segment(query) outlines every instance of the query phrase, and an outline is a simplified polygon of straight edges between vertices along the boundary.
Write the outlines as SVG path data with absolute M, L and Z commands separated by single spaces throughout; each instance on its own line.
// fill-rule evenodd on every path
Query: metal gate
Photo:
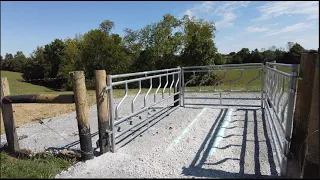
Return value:
M 267 119 L 270 132 L 273 143 L 273 145 L 279 166 L 281 175 L 285 175 L 287 170 L 287 159 L 289 155 L 289 150 L 291 138 L 293 123 L 293 114 L 295 105 L 296 91 L 296 86 L 298 71 L 298 65 L 296 64 L 266 63 L 265 70 L 266 68 L 266 80 L 264 89 L 265 93 L 264 105 L 266 118 Z
M 114 152 L 119 148 L 125 145 L 139 135 L 153 124 L 157 122 L 157 118 L 164 116 L 173 110 L 180 104 L 180 80 L 181 72 L 180 68 L 174 68 L 170 69 L 167 69 L 115 75 L 108 75 L 107 80 L 107 84 L 109 92 L 109 109 L 110 129 L 109 134 L 111 145 L 111 151 Z M 124 90 L 124 95 L 119 102 L 114 102 L 115 95 Z M 130 87 L 132 89 L 138 89 L 134 97 L 128 96 Z M 162 87 L 161 94 L 158 92 Z
M 113 152 L 132 140 L 150 127 L 163 117 L 180 106 L 193 105 L 219 105 L 242 106 L 246 104 L 223 103 L 223 101 L 232 100 L 257 100 L 258 106 L 264 110 L 270 131 L 272 141 L 278 163 L 280 167 L 281 175 L 285 174 L 292 130 L 293 115 L 296 92 L 296 85 L 298 70 L 298 65 L 291 64 L 269 63 L 264 64 L 260 63 L 251 63 L 249 64 L 230 64 L 224 65 L 202 66 L 185 67 L 116 75 L 108 75 L 108 82 L 109 110 L 110 128 L 109 132 L 111 151 Z M 237 96 L 233 98 L 224 98 L 221 93 L 258 93 L 260 97 L 254 98 L 245 98 Z M 237 71 L 241 74 L 231 81 L 229 85 L 221 89 L 217 89 L 225 79 L 228 71 Z M 251 73 L 248 81 L 243 89 L 234 89 L 233 85 L 242 79 L 244 72 L 255 71 L 255 73 Z M 204 100 L 209 100 L 216 99 L 220 103 L 189 103 L 185 101 L 189 99 Z M 203 89 L 207 82 L 211 80 L 211 75 L 219 73 L 223 73 L 222 78 L 215 78 L 213 83 Z M 194 93 L 200 94 L 207 93 L 218 93 L 218 97 L 207 97 L 191 96 Z M 261 78 L 258 89 L 250 89 L 250 84 Z M 119 92 L 124 90 L 124 95 L 121 100 L 115 102 L 115 95 Z M 129 89 L 138 89 L 134 96 L 129 96 Z M 195 80 L 197 85 L 190 86 Z
M 263 72 L 264 65 L 261 63 L 250 63 L 246 64 L 230 64 L 222 65 L 202 66 L 182 67 L 182 86 L 183 106 L 188 105 L 208 105 L 229 106 L 233 106 L 237 105 L 242 106 L 256 106 L 261 107 L 263 103 L 263 83 L 264 79 Z M 244 97 L 240 97 L 237 95 L 233 97 L 224 97 L 222 96 L 227 93 L 259 93 L 261 98 Z M 223 82 L 231 71 L 235 71 L 240 72 L 238 77 L 232 78 L 226 81 L 233 80 L 229 83 L 224 83 L 224 88 L 221 83 Z M 246 86 L 242 88 L 233 88 L 234 84 L 244 79 L 244 73 L 247 77 L 248 81 L 242 83 L 246 83 Z M 261 78 L 261 82 L 258 89 L 250 88 L 250 84 L 256 80 L 260 80 L 258 79 Z M 252 105 L 247 105 L 242 103 L 246 100 L 257 100 L 258 104 Z M 213 74 L 216 74 L 221 73 L 222 78 L 215 78 L 213 82 L 209 82 Z M 200 101 L 200 103 L 190 103 L 185 101 L 190 99 Z M 210 93 L 211 96 L 197 96 L 204 93 Z M 189 79 L 185 77 L 189 75 Z M 237 99 L 240 103 L 236 103 Z M 219 95 L 214 97 L 213 95 Z M 202 78 L 198 77 L 202 76 Z

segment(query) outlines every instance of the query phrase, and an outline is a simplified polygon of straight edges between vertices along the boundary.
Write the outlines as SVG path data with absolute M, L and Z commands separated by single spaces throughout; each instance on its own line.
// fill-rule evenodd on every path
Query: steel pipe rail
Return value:
M 129 77 L 143 75 L 153 74 L 158 73 L 167 72 L 167 73 L 169 72 L 178 70 L 179 72 L 180 68 L 172 68 L 170 69 L 155 70 L 153 71 L 146 71 L 133 73 L 121 74 L 115 75 L 111 75 L 112 79 L 120 78 L 125 77 Z
M 131 80 L 118 81 L 113 83 L 113 86 L 121 85 L 122 84 L 135 82 L 141 80 L 141 81 L 144 80 L 151 79 L 164 76 L 167 74 L 160 74 L 158 75 L 148 76 L 140 78 L 130 79 Z M 177 74 L 181 73 L 179 71 L 177 72 L 168 73 L 168 75 Z
M 261 63 L 248 63 L 244 64 L 233 64 L 217 65 L 201 66 L 191 66 L 181 67 L 184 69 L 188 69 L 203 68 L 216 68 L 231 67 L 247 66 L 261 66 Z

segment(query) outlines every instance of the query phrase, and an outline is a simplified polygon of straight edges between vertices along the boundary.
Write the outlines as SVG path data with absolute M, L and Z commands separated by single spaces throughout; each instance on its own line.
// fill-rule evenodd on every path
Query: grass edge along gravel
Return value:
M 0 152 L 0 179 L 13 178 L 53 178 L 62 171 L 67 169 L 74 164 L 79 161 L 79 157 L 69 158 L 60 156 L 48 153 L 39 153 L 31 156 L 29 152 L 21 150 L 21 153 L 17 154 L 11 154 L 7 152 L 2 148 Z

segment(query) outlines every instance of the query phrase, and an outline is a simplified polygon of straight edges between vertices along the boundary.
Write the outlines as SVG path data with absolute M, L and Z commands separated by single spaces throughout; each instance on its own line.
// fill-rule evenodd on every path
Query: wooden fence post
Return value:
M 319 163 L 319 107 L 320 109 L 319 102 L 320 104 L 319 97 L 320 90 L 319 85 L 319 67 L 320 63 L 319 60 L 319 56 L 318 56 L 315 68 L 314 79 L 312 93 L 311 106 L 309 118 L 308 135 L 308 137 L 306 142 L 307 146 L 307 151 L 305 159 L 303 166 L 303 178 L 320 178 Z
M 106 131 L 109 126 L 108 121 L 108 99 L 107 92 L 105 91 L 107 80 L 106 75 L 106 71 L 104 70 L 97 70 L 95 71 L 96 91 L 96 99 L 97 105 L 98 119 L 99 139 L 100 154 L 103 154 L 110 150 L 108 146 L 107 148 L 108 143 L 108 139 Z
M 87 99 L 84 71 L 75 71 L 71 73 L 73 80 L 73 84 L 74 98 L 75 102 L 77 119 L 81 150 L 81 156 L 82 160 L 87 161 L 85 160 L 93 159 L 93 152 L 91 136 L 90 130 L 89 115 L 89 109 Z
M 1 79 L 1 104 L 2 114 L 5 130 L 8 146 L 8 151 L 12 153 L 20 151 L 19 150 L 18 138 L 17 134 L 14 119 L 12 104 L 11 103 L 7 104 L 2 103 L 2 100 L 4 96 L 6 96 L 10 95 L 9 83 L 8 82 L 6 77 L 2 78 Z
M 286 175 L 287 178 L 303 178 L 303 170 L 305 159 L 307 152 L 307 145 L 306 141 L 308 136 L 309 136 L 308 129 L 311 124 L 310 122 L 313 121 L 310 115 L 311 111 L 311 107 L 312 101 L 315 97 L 313 97 L 313 91 L 317 89 L 314 88 L 316 64 L 318 54 L 309 52 L 310 53 L 304 53 L 301 55 L 300 68 L 300 79 L 298 79 L 298 84 L 295 110 L 293 120 L 293 128 L 291 141 L 290 148 L 290 154 L 288 158 L 287 174 Z

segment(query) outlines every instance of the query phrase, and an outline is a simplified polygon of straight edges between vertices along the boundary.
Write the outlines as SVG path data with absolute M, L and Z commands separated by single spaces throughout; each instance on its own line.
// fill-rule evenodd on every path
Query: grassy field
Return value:
M 1 168 L 0 178 L 53 178 L 56 174 L 76 162 L 59 158 L 51 157 L 32 159 L 22 159 L 10 156 L 4 152 L 0 152 Z M 58 116 L 75 111 L 75 108 L 74 104 L 14 104 L 13 106 L 16 125 L 19 126 L 36 120 Z M 71 91 L 55 91 L 45 87 L 19 81 L 22 80 L 21 73 L 2 71 L 0 76 L 8 78 L 11 95 L 32 94 L 66 94 L 74 93 Z M 247 89 L 246 85 L 252 78 L 257 76 L 259 73 L 255 70 L 248 70 L 243 72 L 242 79 L 235 83 L 232 88 L 234 90 Z M 240 71 L 228 71 L 221 85 L 216 90 L 228 90 L 230 87 L 230 83 L 240 76 Z M 261 87 L 261 76 L 249 84 L 248 89 L 255 90 L 259 90 Z M 89 105 L 93 105 L 96 103 L 95 90 L 88 90 L 87 92 Z M 121 97 L 125 93 L 123 89 L 114 89 L 114 97 Z M 136 89 L 130 89 L 128 94 L 135 94 L 139 91 Z M 1 116 L 1 134 L 4 134 L 4 128 Z M 205 86 L 201 88 L 205 90 L 214 88 L 211 86 Z M 217 72 L 218 77 L 223 77 L 223 72 Z M 188 90 L 195 90 L 199 87 L 188 87 Z M 141 90 L 143 94 L 149 90 L 145 88 Z M 287 72 L 289 70 L 285 68 L 280 68 L 278 69 Z M 156 92 L 157 87 L 154 87 L 151 92 L 152 93 Z M 159 93 L 163 92 L 161 88 L 158 92 Z M 170 91 L 167 87 L 166 92 Z
M 19 158 L 11 156 L 4 152 L 0 152 L 0 179 L 11 178 L 54 178 L 56 174 L 57 174 L 63 170 L 65 170 L 77 161 L 74 159 L 69 160 L 51 156 L 44 157 L 31 159 L 23 158 Z

